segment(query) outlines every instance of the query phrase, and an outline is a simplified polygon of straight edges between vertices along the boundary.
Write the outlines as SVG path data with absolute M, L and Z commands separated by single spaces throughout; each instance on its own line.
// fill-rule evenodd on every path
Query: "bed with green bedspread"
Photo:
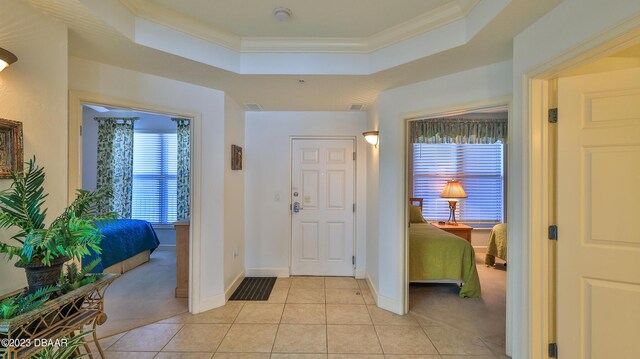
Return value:
M 494 266 L 496 257 L 507 261 L 507 224 L 496 224 L 493 228 L 490 234 L 488 243 L 487 252 L 485 259 L 485 265 L 490 266 Z
M 459 294 L 460 297 L 479 297 L 481 293 L 481 288 L 475 261 L 475 253 L 470 243 L 464 239 L 437 228 L 427 223 L 410 223 L 410 245 L 409 274 L 411 282 L 439 281 L 446 280 L 464 282 Z

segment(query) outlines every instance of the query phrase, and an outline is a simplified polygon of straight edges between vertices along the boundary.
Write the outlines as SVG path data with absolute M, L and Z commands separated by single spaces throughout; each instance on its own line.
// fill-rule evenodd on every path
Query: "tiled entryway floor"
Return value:
M 341 277 L 293 277 L 278 279 L 269 300 L 265 302 L 229 302 L 223 307 L 195 315 L 183 314 L 118 335 L 100 340 L 108 358 L 187 358 L 308 359 L 387 358 L 444 359 L 464 358 L 489 359 L 508 358 L 502 354 L 504 349 L 442 323 L 412 314 L 399 316 L 378 308 L 365 281 Z

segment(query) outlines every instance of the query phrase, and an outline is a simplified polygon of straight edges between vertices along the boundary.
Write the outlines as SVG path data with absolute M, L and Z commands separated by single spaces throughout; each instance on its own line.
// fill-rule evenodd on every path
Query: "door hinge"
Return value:
M 548 111 L 548 119 L 549 123 L 557 123 L 558 121 L 558 108 L 550 108 Z
M 557 343 L 550 343 L 548 349 L 548 356 L 551 358 L 557 358 L 558 356 L 558 350 Z
M 548 228 L 548 239 L 553 240 L 558 240 L 558 226 L 556 225 L 550 225 Z
M 353 160 L 356 160 L 356 152 L 353 152 Z
M 355 214 L 356 211 L 356 204 L 355 203 L 352 205 L 352 209 Z
M 83 126 L 80 126 L 79 129 L 79 135 L 82 136 L 83 134 Z
M 352 256 L 352 265 L 355 266 L 355 256 Z

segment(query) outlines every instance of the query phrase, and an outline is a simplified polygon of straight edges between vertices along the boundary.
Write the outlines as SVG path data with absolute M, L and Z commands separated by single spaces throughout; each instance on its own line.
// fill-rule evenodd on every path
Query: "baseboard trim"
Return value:
M 157 250 L 162 251 L 169 250 L 174 251 L 176 250 L 176 246 L 175 245 L 165 244 L 160 244 L 157 249 Z
M 378 294 L 377 289 L 373 284 L 370 277 L 369 276 L 367 272 L 365 278 L 365 279 L 372 293 L 373 297 L 376 302 L 376 306 L 378 302 Z
M 227 289 L 225 292 L 225 302 L 228 301 L 231 296 L 239 286 L 245 277 L 245 271 L 240 272 L 238 275 Z
M 276 268 L 247 268 L 245 271 L 245 277 L 283 277 L 285 278 L 290 276 L 290 272 L 288 267 L 284 267 L 280 268 L 274 267 Z
M 378 294 L 377 299 L 377 306 L 382 309 L 386 310 L 399 315 L 403 315 L 401 303 L 398 301 Z
M 373 296 L 376 301 L 376 305 L 380 308 L 391 312 L 396 314 L 403 315 L 401 303 L 399 301 L 383 296 L 379 294 L 377 288 L 373 285 L 370 277 L 366 274 L 366 280 L 368 284 Z
M 355 278 L 358 279 L 365 279 L 366 274 L 366 270 L 364 269 L 356 269 L 355 272 Z
M 192 314 L 196 314 L 223 306 L 226 302 L 224 293 L 210 297 L 206 298 L 202 298 L 200 301 L 194 302 L 194 306 Z
M 234 280 L 231 284 L 225 291 L 223 294 L 220 294 L 194 302 L 194 307 L 192 311 L 193 315 L 199 313 L 220 307 L 225 305 L 229 298 L 241 283 L 245 276 L 245 272 L 243 270 Z

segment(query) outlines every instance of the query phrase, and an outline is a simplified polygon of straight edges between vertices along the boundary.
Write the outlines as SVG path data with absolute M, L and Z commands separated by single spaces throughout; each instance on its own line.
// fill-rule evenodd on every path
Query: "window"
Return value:
M 439 196 L 447 180 L 454 179 L 459 180 L 469 197 L 458 202 L 456 217 L 460 222 L 472 223 L 477 227 L 491 227 L 493 224 L 503 222 L 504 216 L 504 167 L 503 144 L 499 142 L 494 144 L 433 144 L 413 143 L 413 197 L 424 198 L 423 213 L 424 217 L 429 220 L 446 220 L 449 216 L 448 203 Z
M 145 220 L 155 224 L 168 224 L 176 221 L 177 207 L 177 137 L 175 133 L 164 133 L 134 132 L 133 190 L 132 218 Z

